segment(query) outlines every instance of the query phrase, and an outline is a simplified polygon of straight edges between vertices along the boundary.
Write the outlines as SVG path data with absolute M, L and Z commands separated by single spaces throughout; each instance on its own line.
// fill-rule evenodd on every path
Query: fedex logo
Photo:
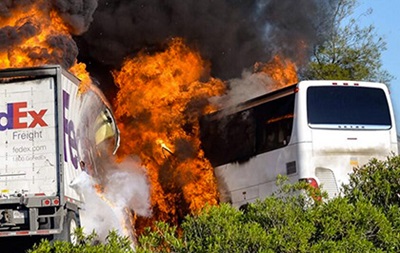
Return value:
M 33 128 L 39 126 L 44 127 L 49 125 L 44 121 L 43 117 L 47 111 L 47 109 L 43 109 L 38 112 L 34 110 L 27 110 L 27 102 L 18 102 L 14 103 L 7 103 L 7 112 L 0 112 L 0 131 L 4 131 L 8 129 L 12 129 Z M 32 120 L 28 119 L 28 114 L 31 116 Z M 6 119 L 5 121 L 2 119 Z
M 71 161 L 72 164 L 75 169 L 78 169 L 78 141 L 76 137 L 75 129 L 75 125 L 73 121 L 67 117 L 69 113 L 68 113 L 70 102 L 70 94 L 65 91 L 63 91 L 63 116 L 64 138 L 65 136 L 64 143 L 64 161 L 66 162 Z

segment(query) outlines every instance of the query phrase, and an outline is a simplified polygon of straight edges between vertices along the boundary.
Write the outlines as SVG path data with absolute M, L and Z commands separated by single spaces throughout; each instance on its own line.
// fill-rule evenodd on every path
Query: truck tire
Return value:
M 76 244 L 77 240 L 75 236 L 74 235 L 75 229 L 80 226 L 80 222 L 75 212 L 71 211 L 68 211 L 67 214 L 64 219 L 63 229 L 61 233 L 56 235 L 54 235 L 54 240 L 72 242 L 70 243 Z

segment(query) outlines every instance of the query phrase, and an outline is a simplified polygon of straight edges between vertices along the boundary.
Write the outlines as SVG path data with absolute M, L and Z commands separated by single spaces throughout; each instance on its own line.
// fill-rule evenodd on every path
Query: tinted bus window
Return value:
M 259 105 L 253 108 L 217 118 L 216 115 L 212 116 L 205 116 L 200 122 L 202 147 L 206 156 L 214 166 L 235 162 L 245 162 L 255 155 L 286 146 L 289 142 L 291 136 L 293 123 L 294 103 L 295 95 L 293 94 Z
M 389 128 L 391 125 L 390 113 L 387 100 L 383 89 L 362 87 L 330 86 L 322 86 L 320 87 L 309 87 L 307 91 L 307 103 L 308 121 L 310 125 L 320 124 L 329 125 L 339 125 L 384 126 Z
M 257 131 L 256 143 L 257 154 L 283 147 L 289 143 L 292 131 L 293 123 L 295 93 L 266 103 L 265 103 L 254 108 L 255 112 Z
M 200 122 L 202 147 L 205 153 L 205 155 L 210 161 L 213 166 L 217 166 L 232 162 L 240 162 L 248 160 L 250 157 L 254 156 L 255 148 L 255 124 L 252 110 L 246 110 L 218 119 L 210 119 L 213 117 L 204 117 Z

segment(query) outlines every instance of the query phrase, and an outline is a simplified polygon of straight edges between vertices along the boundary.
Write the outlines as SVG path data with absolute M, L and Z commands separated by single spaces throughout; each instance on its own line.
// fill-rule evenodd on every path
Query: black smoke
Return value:
M 98 4 L 98 0 L 55 0 L 51 1 L 54 7 L 66 23 L 70 28 L 71 33 L 74 35 L 78 35 L 84 33 L 89 27 L 89 26 L 93 20 L 93 14 L 96 9 Z
M 13 16 L 17 11 L 27 14 L 16 22 L 15 25 L 6 25 L 0 26 L 0 52 L 6 52 L 11 63 L 18 51 L 26 53 L 35 65 L 48 64 L 59 64 L 68 69 L 73 65 L 78 55 L 79 50 L 77 44 L 69 35 L 61 34 L 54 34 L 48 37 L 46 43 L 49 47 L 41 47 L 37 46 L 27 47 L 22 47 L 24 42 L 29 39 L 39 35 L 43 24 L 39 24 L 32 21 L 36 16 L 30 13 L 33 6 L 39 9 L 49 17 L 51 11 L 56 11 L 60 16 L 69 29 L 69 34 L 78 35 L 87 31 L 93 19 L 93 14 L 97 7 L 97 0 L 56 0 L 52 1 L 48 0 L 0 0 L 0 25 Z
M 134 55 L 141 50 L 146 50 L 150 53 L 159 50 L 170 37 L 183 37 L 188 44 L 200 50 L 203 58 L 211 62 L 213 76 L 226 79 L 240 76 L 243 69 L 250 67 L 257 61 L 267 62 L 277 53 L 289 58 L 298 63 L 304 61 L 312 46 L 323 41 L 320 25 L 320 20 L 325 20 L 331 16 L 332 7 L 337 0 L 200 0 L 99 0 L 98 7 L 94 15 L 94 19 L 87 33 L 77 39 L 80 50 L 80 58 L 84 61 L 101 67 L 101 73 L 110 68 L 118 68 L 125 57 Z M 300 44 L 305 45 L 306 48 L 299 52 Z M 98 67 L 89 67 L 94 70 Z M 325 30 L 330 28 L 325 26 Z
M 243 69 L 252 67 L 255 62 L 268 62 L 277 52 L 300 65 L 306 61 L 313 46 L 324 41 L 324 31 L 329 31 L 329 20 L 337 0 L 176 0 L 5 0 L 0 0 L 0 22 L 12 16 L 15 10 L 29 11 L 30 5 L 38 5 L 44 11 L 56 10 L 68 26 L 74 40 L 67 36 L 55 35 L 49 38 L 48 44 L 57 47 L 56 51 L 34 50 L 31 54 L 33 58 L 42 61 L 48 57 L 45 63 L 56 64 L 69 68 L 77 56 L 79 61 L 87 64 L 89 71 L 104 87 L 115 87 L 109 71 L 119 69 L 125 57 L 134 56 L 142 50 L 152 53 L 162 49 L 171 38 L 181 37 L 192 47 L 199 50 L 203 58 L 211 63 L 211 75 L 225 80 L 241 76 Z M 25 40 L 40 33 L 39 25 L 22 20 L 15 26 L 0 26 L 0 52 L 5 52 L 21 44 Z M 115 94 L 107 94 L 109 98 Z
M 26 9 L 25 10 L 29 8 L 29 6 L 35 2 L 35 0 L 4 0 L 0 1 L 0 19 L 9 17 L 12 15 L 12 11 L 16 9 L 22 8 Z

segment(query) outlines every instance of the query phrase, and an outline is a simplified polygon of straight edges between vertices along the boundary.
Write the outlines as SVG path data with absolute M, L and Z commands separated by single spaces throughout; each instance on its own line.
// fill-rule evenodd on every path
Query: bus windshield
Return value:
M 308 88 L 307 93 L 308 122 L 311 128 L 334 128 L 367 129 L 387 129 L 391 128 L 391 118 L 388 103 L 384 91 L 378 88 L 339 86 L 313 86 Z

